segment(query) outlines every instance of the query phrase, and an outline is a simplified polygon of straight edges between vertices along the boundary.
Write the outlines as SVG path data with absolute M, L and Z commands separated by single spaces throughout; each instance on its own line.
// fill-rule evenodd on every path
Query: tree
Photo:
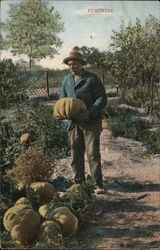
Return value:
M 130 22 L 125 28 L 123 21 L 120 28 L 120 32 L 114 32 L 111 45 L 113 56 L 113 62 L 114 74 L 120 84 L 123 99 L 124 99 L 128 89 L 132 89 L 134 88 L 137 90 L 136 97 L 140 94 L 139 93 L 140 86 L 142 90 L 141 93 L 143 93 L 145 89 L 150 89 L 150 95 L 148 95 L 145 93 L 143 103 L 147 100 L 149 96 L 150 102 L 150 111 L 152 114 L 153 108 L 153 86 L 156 81 L 160 78 L 160 27 L 158 19 L 152 16 L 146 19 L 144 27 L 141 23 L 139 19 L 136 20 L 136 25 L 132 25 Z
M 99 68 L 105 67 L 106 53 L 107 52 L 100 52 L 97 48 L 93 47 L 89 48 L 90 47 L 82 46 L 81 48 L 76 46 L 76 47 L 73 48 L 73 50 L 79 51 L 84 57 L 87 61 L 87 63 L 91 66 L 95 66 Z
M 145 77 L 149 84 L 150 94 L 150 112 L 152 115 L 153 111 L 153 100 L 154 92 L 153 94 L 155 83 L 159 81 L 160 81 L 160 22 L 154 17 L 150 15 L 150 17 L 146 19 L 145 26 L 144 28 L 146 40 L 145 47 L 145 66 L 144 71 Z
M 19 71 L 26 71 L 28 68 L 28 64 L 25 60 L 21 59 L 17 60 L 19 61 L 16 61 L 15 65 Z
M 4 41 L 1 34 L 0 35 L 0 51 L 3 50 L 4 46 Z
M 31 67 L 31 62 L 35 59 L 39 60 L 48 56 L 52 58 L 57 52 L 56 48 L 61 46 L 62 42 L 58 37 L 57 34 L 63 30 L 63 23 L 61 23 L 61 19 L 59 13 L 53 9 L 53 6 L 50 10 L 47 6 L 46 1 L 40 0 L 25 0 L 16 5 L 12 4 L 9 13 L 11 18 L 5 22 L 2 26 L 3 30 L 6 32 L 5 43 L 5 48 L 7 49 L 11 48 L 12 55 L 21 54 L 26 54 L 29 58 L 29 70 Z
M 5 59 L 0 62 L 0 103 L 1 107 L 5 108 L 11 104 L 21 100 L 24 100 L 25 96 L 25 88 L 24 83 L 21 79 L 17 66 L 15 65 L 11 59 Z
M 134 43 L 134 39 L 130 39 L 134 33 L 134 28 L 130 23 L 126 29 L 123 20 L 122 23 L 120 27 L 120 32 L 117 32 L 113 31 L 112 42 L 110 46 L 111 47 L 113 51 L 112 60 L 112 65 L 113 71 L 112 71 L 116 78 L 118 83 L 119 83 L 121 89 L 121 93 L 122 101 L 124 101 L 126 91 L 130 86 L 134 78 L 136 69 L 135 70 L 135 66 L 132 56 L 133 58 L 133 52 L 135 49 L 133 45 Z M 129 80 L 132 79 L 132 81 Z

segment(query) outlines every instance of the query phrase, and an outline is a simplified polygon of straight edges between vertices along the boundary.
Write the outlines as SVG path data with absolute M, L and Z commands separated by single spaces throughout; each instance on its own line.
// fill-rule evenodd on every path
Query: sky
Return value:
M 109 46 L 111 42 L 111 37 L 113 34 L 113 30 L 118 31 L 123 20 L 126 26 L 130 22 L 135 25 L 136 17 L 140 19 L 143 24 L 146 18 L 152 15 L 160 19 L 160 1 L 76 1 L 57 1 L 49 0 L 48 7 L 54 6 L 55 10 L 58 11 L 61 17 L 61 20 L 64 24 L 64 31 L 59 34 L 59 38 L 63 41 L 62 47 L 58 51 L 59 54 L 52 59 L 48 58 L 40 60 L 37 64 L 52 69 L 62 69 L 67 67 L 63 63 L 63 59 L 68 56 L 70 51 L 76 46 L 82 47 L 83 46 L 91 47 L 95 47 L 101 51 L 105 51 L 109 50 Z M 4 22 L 9 18 L 8 12 L 11 4 L 16 4 L 24 0 L 1 0 L 1 21 Z M 1 55 L 1 59 L 6 58 L 11 58 L 15 61 L 22 59 L 28 61 L 28 58 L 24 55 L 18 56 L 14 56 L 8 51 L 2 51 Z M 97 9 L 102 9 L 98 12 L 96 12 Z

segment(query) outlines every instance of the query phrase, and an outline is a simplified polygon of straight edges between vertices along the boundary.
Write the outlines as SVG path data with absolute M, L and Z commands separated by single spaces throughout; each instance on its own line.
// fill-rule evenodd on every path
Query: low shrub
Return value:
M 20 182 L 31 183 L 39 181 L 49 181 L 53 173 L 54 166 L 53 161 L 49 160 L 39 151 L 33 147 L 30 147 L 30 148 L 21 153 L 15 160 L 15 164 L 13 168 L 6 171 L 6 176 L 17 183 Z
M 0 155 L 1 155 L 0 159 L 0 163 L 2 174 L 2 176 L 5 171 L 5 168 L 13 166 L 14 158 L 14 156 L 19 155 L 24 146 L 20 144 L 19 139 L 13 128 L 11 123 L 5 121 L 4 117 L 0 116 Z
M 117 109 L 117 111 L 111 109 L 109 107 L 107 115 L 108 127 L 111 131 L 112 132 L 112 136 L 115 137 L 119 136 L 127 138 L 131 138 L 138 141 L 142 141 L 145 146 L 146 146 L 148 154 L 155 154 L 159 153 L 160 149 L 160 135 L 159 128 L 156 133 L 155 131 L 152 132 L 148 130 L 153 125 L 148 122 L 137 117 L 137 118 L 134 117 L 134 113 L 128 109 L 129 110 Z
M 53 111 L 51 107 L 49 107 L 42 105 L 31 105 L 24 109 L 18 113 L 16 119 L 15 123 L 15 127 L 17 134 L 19 137 L 24 133 L 29 133 L 34 140 L 35 140 L 35 144 L 37 148 L 41 150 L 45 155 L 53 160 L 60 158 L 62 158 L 69 155 L 70 151 L 69 141 L 68 136 L 64 122 L 55 120 L 53 117 Z
M 22 83 L 20 76 L 18 72 L 18 68 L 16 67 L 11 59 L 5 59 L 0 62 L 0 82 L 1 80 L 0 89 L 0 103 L 1 107 L 5 107 L 10 106 L 10 104 L 18 101 L 18 102 L 25 99 L 26 97 L 23 81 Z
M 155 131 L 153 132 L 148 132 L 145 137 L 144 141 L 146 145 L 147 149 L 147 152 L 150 154 L 159 154 L 160 150 L 160 129 L 159 127 L 155 133 Z
M 119 95 L 120 93 L 120 101 L 121 99 L 123 103 L 136 107 L 141 107 L 145 108 L 150 107 L 151 101 L 150 91 L 150 87 L 148 84 L 144 85 L 143 84 L 139 84 L 139 85 L 133 87 L 127 88 L 125 88 L 125 95 L 122 95 L 122 93 L 124 89 L 120 90 Z M 155 111 L 159 110 L 160 94 L 160 89 L 159 85 L 154 84 L 153 87 L 153 110 Z
M 83 220 L 83 218 L 87 219 L 87 214 L 90 213 L 93 207 L 93 205 L 95 202 L 94 188 L 92 180 L 87 180 L 81 184 L 80 185 L 77 190 L 72 197 L 71 195 L 70 197 L 70 190 L 64 197 L 60 197 L 57 195 L 55 195 L 49 204 L 48 209 L 52 209 L 63 206 L 67 207 L 78 217 L 79 221 Z
M 35 146 L 38 149 L 43 153 L 49 158 L 53 160 L 67 156 L 70 154 L 70 148 L 68 136 L 64 122 L 54 120 L 52 108 L 41 105 L 25 105 L 16 112 L 16 114 L 12 120 L 7 120 L 2 117 L 0 124 L 0 151 L 1 157 L 0 162 L 3 169 L 13 166 L 15 156 L 19 155 L 21 151 L 25 148 L 25 145 L 20 143 L 20 137 L 25 133 L 29 133 Z

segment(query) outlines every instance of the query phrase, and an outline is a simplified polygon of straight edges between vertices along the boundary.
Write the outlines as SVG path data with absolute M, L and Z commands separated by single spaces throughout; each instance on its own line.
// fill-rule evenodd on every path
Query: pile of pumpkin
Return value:
M 17 189 L 23 192 L 27 187 L 34 191 L 38 198 L 40 205 L 38 211 L 33 208 L 33 202 L 25 196 L 18 199 L 13 206 L 8 209 L 5 213 L 3 219 L 3 223 L 4 227 L 11 235 L 16 244 L 26 246 L 31 244 L 36 240 L 44 243 L 49 241 L 53 242 L 53 239 L 58 238 L 62 239 L 71 235 L 77 231 L 78 225 L 78 220 L 76 216 L 72 213 L 70 208 L 65 206 L 58 207 L 50 206 L 50 202 L 56 194 L 54 186 L 48 183 L 53 172 L 54 166 L 53 162 L 49 160 L 39 151 L 33 147 L 28 147 L 15 159 L 15 163 L 13 168 L 7 170 L 5 177 L 7 181 L 8 179 L 17 184 Z M 21 144 L 27 145 L 29 146 L 31 142 L 31 136 L 26 133 L 21 136 L 20 140 Z M 68 192 L 68 197 L 71 193 L 72 187 Z M 37 183 L 37 179 L 39 180 Z M 46 232 L 50 232 L 49 234 Z
M 19 183 L 17 188 L 22 189 L 24 184 L 26 183 L 30 183 L 30 187 L 38 195 L 41 207 L 40 205 L 38 211 L 35 211 L 30 200 L 25 197 L 19 198 L 12 207 L 9 208 L 5 213 L 3 219 L 3 224 L 5 228 L 11 235 L 16 244 L 25 246 L 30 245 L 37 240 L 39 242 L 48 243 L 48 241 L 52 242 L 56 238 L 62 239 L 71 235 L 77 231 L 78 227 L 78 221 L 77 216 L 74 215 L 69 207 L 63 206 L 58 207 L 50 206 L 50 202 L 55 194 L 55 189 L 48 181 L 53 171 L 54 164 L 47 159 L 34 147 L 30 147 L 33 141 L 29 133 L 21 135 L 20 142 L 26 146 L 25 152 L 21 152 L 20 156 L 15 159 L 15 166 L 10 170 L 6 171 L 6 177 L 16 182 L 23 181 L 24 183 Z M 86 105 L 79 99 L 63 98 L 56 103 L 53 114 L 55 119 L 74 119 L 77 115 L 86 111 L 87 109 Z M 78 191 L 79 185 L 74 184 L 68 191 L 68 197 L 72 198 Z M 37 179 L 42 182 L 35 182 Z M 50 234 L 46 233 L 50 231 Z
M 17 200 L 14 205 L 7 210 L 4 215 L 3 220 L 3 224 L 5 228 L 11 235 L 16 244 L 26 246 L 31 244 L 35 241 L 46 243 L 55 241 L 53 239 L 62 239 L 71 235 L 77 231 L 78 227 L 78 220 L 76 216 L 71 212 L 70 208 L 63 206 L 54 208 L 54 206 L 50 206 L 49 203 L 55 194 L 55 190 L 53 186 L 49 183 L 45 182 L 35 182 L 29 186 L 36 192 L 39 197 L 40 202 L 40 206 L 38 211 L 34 210 L 30 201 L 26 197 L 22 197 Z M 71 187 L 68 192 L 68 196 L 74 194 L 72 191 L 74 187 Z M 20 183 L 18 188 L 22 188 L 23 184 L 24 183 Z M 49 230 L 50 234 L 45 233 Z M 75 186 L 74 191 L 75 193 Z

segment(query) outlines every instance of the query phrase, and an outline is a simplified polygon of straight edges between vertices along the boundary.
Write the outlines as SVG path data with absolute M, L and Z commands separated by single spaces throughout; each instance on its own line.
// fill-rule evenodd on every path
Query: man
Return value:
M 80 53 L 76 51 L 72 51 L 67 58 L 62 61 L 69 66 L 70 74 L 64 79 L 61 90 L 61 98 L 69 97 L 70 98 L 76 98 L 80 99 L 85 103 L 87 107 L 87 111 L 79 115 L 76 120 L 67 120 L 67 130 L 68 130 L 71 147 L 71 155 L 72 161 L 71 165 L 73 169 L 74 173 L 74 179 L 75 183 L 82 183 L 85 179 L 85 160 L 84 156 L 86 151 L 89 164 L 91 176 L 97 193 L 103 191 L 102 178 L 101 162 L 100 149 L 100 135 L 102 130 L 101 111 L 107 103 L 107 96 L 104 88 L 100 79 L 96 75 L 85 70 L 83 67 L 86 63 L 85 59 L 83 57 Z

